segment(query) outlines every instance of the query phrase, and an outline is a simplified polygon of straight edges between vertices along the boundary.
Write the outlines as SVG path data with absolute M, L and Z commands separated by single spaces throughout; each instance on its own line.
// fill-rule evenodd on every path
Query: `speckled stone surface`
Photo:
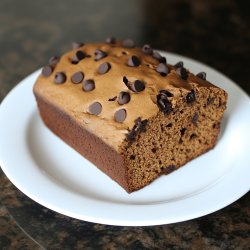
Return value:
M 56 1 L 0 0 L 0 102 L 9 91 L 23 78 L 46 63 L 51 55 L 60 54 L 68 50 L 72 41 L 100 41 L 111 35 L 121 38 L 132 37 L 138 44 L 150 43 L 155 48 L 188 56 L 203 62 L 215 68 L 231 78 L 250 95 L 249 67 L 250 43 L 250 25 L 249 4 L 245 1 L 188 1 L 180 0 L 172 1 L 134 0 L 120 1 L 114 0 L 100 1 L 96 0 L 88 1 Z M 250 249 L 250 193 L 246 194 L 242 198 L 225 208 L 210 215 L 184 222 L 168 225 L 144 227 L 121 227 L 102 225 L 76 220 L 56 213 L 36 203 L 20 192 L 7 178 L 0 170 L 0 249 L 178 249 Z

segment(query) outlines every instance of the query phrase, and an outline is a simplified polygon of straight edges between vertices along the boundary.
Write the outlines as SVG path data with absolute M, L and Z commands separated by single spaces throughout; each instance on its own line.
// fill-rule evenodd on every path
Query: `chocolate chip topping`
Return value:
M 108 72 L 110 70 L 111 66 L 108 62 L 103 62 L 105 63 L 100 64 L 98 69 L 98 73 L 100 74 L 104 74 Z
M 184 65 L 183 61 L 181 61 L 177 62 L 174 66 L 175 68 L 179 68 L 184 66 Z
M 173 94 L 167 90 L 160 90 L 161 97 L 165 97 L 163 98 L 169 97 L 173 97 Z
M 125 109 L 119 109 L 121 110 L 117 110 L 114 115 L 114 118 L 116 122 L 122 123 L 126 118 L 127 114 Z
M 128 82 L 130 81 L 124 76 L 123 78 L 123 82 L 124 82 L 128 89 L 136 93 L 143 91 L 145 88 L 145 86 L 143 82 L 139 80 L 135 80 L 135 81 L 131 83 L 132 82 Z
M 72 63 L 75 64 L 76 64 L 80 61 L 86 57 L 85 53 L 82 51 L 79 50 L 77 51 L 76 52 L 72 59 Z
M 77 50 L 79 51 L 76 51 L 75 55 L 76 59 L 80 61 L 80 60 L 84 59 L 86 55 L 85 54 L 83 51 Z
M 42 71 L 42 75 L 46 77 L 50 76 L 52 74 L 53 70 L 53 68 L 51 66 L 47 65 L 44 67 L 43 67 Z
M 129 58 L 128 61 L 127 65 L 132 67 L 136 67 L 140 65 L 140 61 L 138 57 L 137 56 L 133 56 Z
M 169 72 L 168 67 L 165 65 L 167 64 L 161 63 L 157 66 L 156 71 L 162 75 L 160 76 L 166 76 Z
M 97 115 L 101 113 L 102 109 L 102 105 L 98 102 L 96 102 L 92 103 L 89 107 L 89 113 L 95 115 Z
M 120 105 L 121 105 L 125 104 L 129 102 L 131 98 L 129 93 L 123 91 L 119 93 L 118 100 L 117 100 Z
M 126 136 L 127 141 L 131 142 L 135 140 L 136 137 L 139 133 L 147 131 L 146 130 L 146 128 L 148 121 L 147 119 L 143 120 L 142 121 L 140 117 L 135 120 L 135 125 L 133 127 Z
M 162 63 L 167 64 L 167 60 L 166 57 L 161 57 L 161 59 L 159 59 L 159 62 Z
M 54 80 L 54 82 L 60 84 L 60 83 L 64 83 L 66 80 L 66 76 L 64 72 L 60 72 L 56 73 Z
M 206 73 L 205 72 L 201 72 L 196 75 L 196 76 L 204 80 L 206 80 Z
M 196 98 L 194 90 L 193 89 L 187 94 L 186 99 L 187 103 L 193 103 L 194 102 Z
M 188 76 L 188 74 L 187 70 L 183 67 L 180 67 L 176 69 L 176 73 L 184 80 L 187 80 Z
M 84 76 L 83 72 L 79 71 L 79 72 L 74 73 L 71 78 L 72 83 L 78 84 L 81 83 L 84 78 Z
M 173 110 L 171 102 L 168 100 L 168 96 L 172 94 L 166 90 L 162 90 L 157 96 L 157 104 L 160 110 L 166 115 L 168 114 Z
M 126 39 L 122 41 L 122 46 L 126 48 L 134 48 L 135 46 L 135 42 L 131 39 Z
M 115 44 L 116 42 L 116 38 L 114 37 L 109 37 L 106 39 L 106 43 L 111 44 Z
M 128 79 L 127 79 L 125 75 L 123 78 L 123 81 L 128 89 L 131 90 L 130 84 Z M 132 91 L 133 91 L 133 90 L 132 89 Z
M 49 60 L 49 64 L 50 66 L 54 66 L 59 62 L 60 58 L 61 57 L 56 56 L 52 56 Z
M 129 81 L 128 80 L 125 75 L 123 78 L 123 81 L 127 87 Z
M 80 62 L 73 56 L 72 60 L 71 58 L 71 63 L 74 64 L 78 64 Z
M 72 48 L 75 49 L 79 48 L 85 45 L 83 44 L 85 43 L 79 42 L 72 42 Z
M 142 47 L 142 52 L 145 54 L 151 55 L 153 52 L 153 51 L 150 45 L 146 44 Z
M 159 99 L 157 102 L 159 108 L 165 115 L 170 113 L 172 110 L 172 106 L 169 100 L 167 99 Z
M 86 80 L 84 80 L 82 85 L 82 89 L 87 92 L 91 91 L 95 89 L 95 84 L 94 80 L 90 79 Z
M 137 93 L 143 91 L 145 88 L 145 86 L 143 82 L 139 80 L 135 80 L 130 86 L 130 88 L 132 91 Z
M 167 61 L 166 58 L 160 55 L 160 53 L 156 51 L 153 51 L 153 56 L 152 54 L 153 58 L 154 58 L 160 62 L 161 63 L 165 63 L 166 65 Z
M 114 98 L 109 98 L 108 101 L 115 101 L 117 98 L 117 96 L 112 97 Z
M 96 49 L 94 53 L 95 55 L 95 61 L 97 61 L 101 60 L 101 59 L 106 57 L 107 55 L 107 53 L 99 49 Z

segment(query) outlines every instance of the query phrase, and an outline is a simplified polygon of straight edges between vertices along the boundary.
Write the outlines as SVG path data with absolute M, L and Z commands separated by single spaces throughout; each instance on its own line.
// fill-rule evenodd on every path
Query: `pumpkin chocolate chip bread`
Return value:
M 132 192 L 146 186 L 162 174 L 168 174 L 215 146 L 220 129 L 220 124 L 226 105 L 227 95 L 225 91 L 209 83 L 204 72 L 194 75 L 180 61 L 175 65 L 167 64 L 167 60 L 149 46 L 136 47 L 132 39 L 117 41 L 113 38 L 108 38 L 105 43 L 88 44 L 78 43 L 73 43 L 73 50 L 60 57 L 53 56 L 43 69 L 34 86 L 34 91 L 41 116 L 47 127 L 119 184 L 128 192 Z

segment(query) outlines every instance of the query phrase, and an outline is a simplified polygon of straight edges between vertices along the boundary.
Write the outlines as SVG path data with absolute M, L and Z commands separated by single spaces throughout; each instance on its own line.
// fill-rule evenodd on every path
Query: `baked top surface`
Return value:
M 179 72 L 181 67 L 176 67 L 161 62 L 161 58 L 157 57 L 154 53 L 147 53 L 141 48 L 128 48 L 123 46 L 121 41 L 114 44 L 106 43 L 86 44 L 78 48 L 72 50 L 62 55 L 57 63 L 50 63 L 52 72 L 49 76 L 41 74 L 38 78 L 34 87 L 35 93 L 70 116 L 90 131 L 98 136 L 106 143 L 117 150 L 126 135 L 133 128 L 136 118 L 147 119 L 155 115 L 159 112 L 159 106 L 157 102 L 157 96 L 161 90 L 167 90 L 173 95 L 169 98 L 173 108 L 176 101 L 183 93 L 187 94 L 195 87 L 203 86 L 208 87 L 216 87 L 209 82 L 186 71 L 186 76 Z M 82 72 L 83 80 L 76 84 L 73 75 L 78 72 Z M 86 80 L 94 81 L 94 89 L 83 90 L 83 84 L 86 89 Z M 121 92 L 125 92 L 130 96 L 127 99 L 121 98 Z M 84 58 L 80 59 L 82 54 L 78 55 L 79 51 L 84 52 Z M 91 104 L 99 102 L 97 106 L 91 108 Z M 136 80 L 139 80 L 139 85 L 135 86 Z M 59 73 L 59 80 L 54 77 Z M 63 74 L 64 79 L 60 74 Z

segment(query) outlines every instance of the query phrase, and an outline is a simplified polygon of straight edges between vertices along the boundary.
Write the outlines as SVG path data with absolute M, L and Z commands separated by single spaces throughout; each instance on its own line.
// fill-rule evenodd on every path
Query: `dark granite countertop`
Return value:
M 23 78 L 46 63 L 51 55 L 60 54 L 68 50 L 72 41 L 100 41 L 111 35 L 121 38 L 132 37 L 139 45 L 149 42 L 155 48 L 180 54 L 193 58 L 211 66 L 227 75 L 250 95 L 249 69 L 250 43 L 250 25 L 249 4 L 245 1 L 225 1 L 177 0 L 167 1 L 139 0 L 135 1 L 131 0 L 122 1 L 114 0 L 100 1 L 96 0 L 88 1 L 75 0 L 71 1 L 58 1 L 0 0 L 0 102 L 11 89 Z M 188 221 L 169 225 L 142 227 L 120 227 L 103 225 L 81 221 L 64 216 L 50 210 L 36 203 L 19 191 L 0 170 L 0 192 L 1 196 L 0 219 L 0 249 L 156 249 L 250 249 L 250 193 L 245 195 L 237 201 L 223 209 L 206 216 Z

